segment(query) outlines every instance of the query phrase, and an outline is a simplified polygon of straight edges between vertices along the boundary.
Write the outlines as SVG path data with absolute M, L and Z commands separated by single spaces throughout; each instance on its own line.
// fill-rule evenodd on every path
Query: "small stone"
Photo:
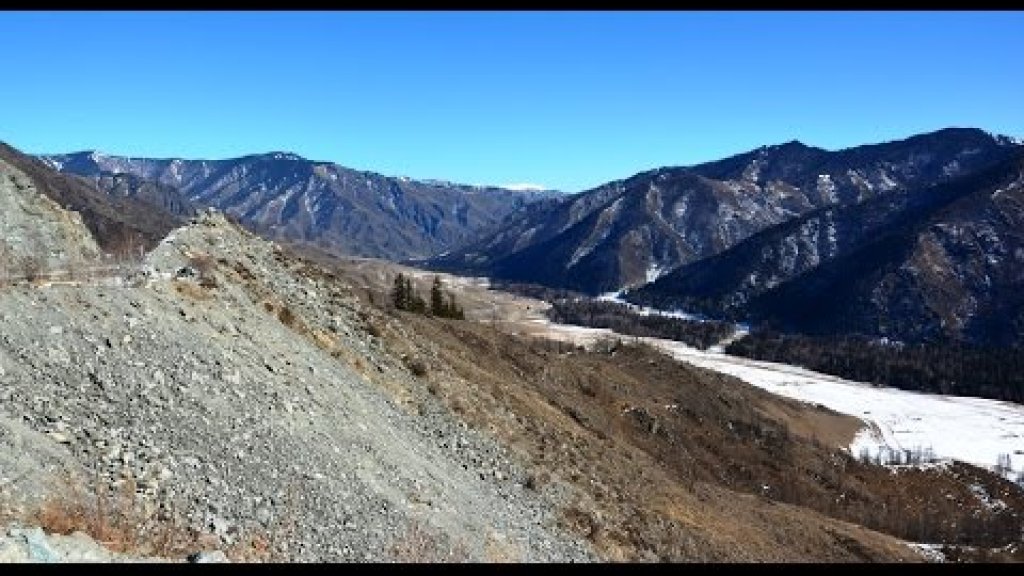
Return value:
M 70 444 L 71 440 L 69 436 L 60 432 L 52 431 L 47 434 L 55 441 L 61 444 Z
M 203 551 L 191 554 L 187 557 L 188 563 L 229 563 L 230 561 L 222 551 L 218 550 L 212 551 Z
M 270 509 L 266 507 L 260 507 L 255 511 L 255 516 L 258 522 L 265 526 L 269 526 L 272 519 L 272 513 Z
M 41 528 L 36 527 L 29 529 L 20 529 L 16 531 L 12 530 L 11 535 L 23 538 L 27 546 L 29 560 L 34 562 L 49 563 L 55 562 L 59 560 L 59 555 L 50 547 L 46 537 Z

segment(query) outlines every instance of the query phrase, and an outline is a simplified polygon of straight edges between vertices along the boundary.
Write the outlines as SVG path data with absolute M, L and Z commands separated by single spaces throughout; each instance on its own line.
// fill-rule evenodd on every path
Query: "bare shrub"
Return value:
M 608 336 L 603 336 L 593 343 L 592 349 L 597 353 L 610 355 L 614 353 L 621 345 L 621 340 L 617 338 Z
M 110 246 L 110 253 L 114 256 L 115 260 L 118 264 L 129 264 L 138 263 L 142 261 L 144 255 L 145 245 L 145 241 L 140 233 L 133 231 L 126 231 L 121 235 L 117 236 L 112 242 Z
M 180 559 L 193 552 L 219 548 L 220 541 L 215 535 L 189 529 L 170 503 L 161 511 L 150 501 L 140 498 L 134 478 L 130 476 L 118 486 L 98 479 L 88 488 L 66 476 L 62 480 L 62 488 L 22 520 L 38 526 L 48 533 L 70 535 L 76 532 L 85 533 L 109 550 L 124 554 Z M 223 549 L 227 557 L 233 562 L 285 562 L 288 543 L 294 539 L 297 522 L 294 506 L 294 487 L 289 487 L 284 509 L 273 525 L 266 529 L 244 529 L 232 545 Z
M 213 257 L 206 253 L 202 253 L 191 254 L 187 264 L 198 272 L 199 280 L 199 285 L 204 288 L 211 289 L 217 287 L 217 281 L 214 272 L 216 268 L 216 262 Z
M 270 562 L 277 563 L 290 561 L 287 554 L 288 543 L 294 541 L 297 526 L 296 503 L 296 488 L 293 482 L 287 486 L 283 511 L 267 529 L 249 530 L 239 537 L 236 542 L 225 550 L 225 554 L 231 561 L 248 563 L 259 562 Z
M 277 316 L 281 323 L 291 328 L 295 327 L 297 319 L 291 309 L 285 305 L 282 305 L 278 310 Z
M 93 484 L 91 493 L 87 493 L 80 485 L 65 477 L 63 491 L 47 499 L 30 515 L 29 520 L 47 532 L 68 535 L 82 531 L 110 550 L 121 553 L 170 557 L 183 555 L 196 546 L 196 536 L 179 523 L 175 514 L 157 516 L 154 506 L 148 506 L 137 497 L 135 478 L 129 477 L 118 488 L 97 479 Z
M 418 357 L 407 357 L 405 360 L 405 364 L 412 374 L 418 377 L 423 377 L 427 375 L 428 371 L 428 367 L 425 361 Z
M 383 330 L 380 325 L 375 322 L 369 321 L 366 326 L 366 330 L 368 334 L 374 337 L 380 338 L 383 334 Z
M 26 281 L 30 282 L 34 282 L 39 279 L 43 272 L 44 268 L 44 259 L 41 255 L 34 253 L 24 255 L 20 259 L 19 264 L 22 274 Z

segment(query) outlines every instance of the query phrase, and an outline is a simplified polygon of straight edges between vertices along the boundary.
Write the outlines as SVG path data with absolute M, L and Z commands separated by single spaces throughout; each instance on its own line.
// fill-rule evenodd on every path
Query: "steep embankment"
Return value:
M 32 277 L 46 269 L 54 267 L 67 268 L 71 263 L 97 259 L 100 250 L 83 224 L 79 213 L 64 210 L 52 200 L 40 194 L 33 179 L 0 157 L 0 253 L 0 284 L 9 276 Z

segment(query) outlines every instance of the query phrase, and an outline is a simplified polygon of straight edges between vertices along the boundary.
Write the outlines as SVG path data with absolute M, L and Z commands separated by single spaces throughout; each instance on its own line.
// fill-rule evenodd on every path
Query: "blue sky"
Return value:
M 0 62 L 5 86 L 0 92 L 0 139 L 30 153 L 94 149 L 129 156 L 221 158 L 279 150 L 385 174 L 483 184 L 537 183 L 572 193 L 658 166 L 691 164 L 793 139 L 830 149 L 900 138 L 949 126 L 968 126 L 1024 137 L 1024 82 L 1020 59 L 1024 52 L 1024 12 L 820 12 L 612 12 L 276 12 L 4 13 L 0 13 Z

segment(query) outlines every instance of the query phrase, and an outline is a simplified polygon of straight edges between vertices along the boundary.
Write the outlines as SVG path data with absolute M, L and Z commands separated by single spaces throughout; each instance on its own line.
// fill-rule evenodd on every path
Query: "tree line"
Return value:
M 727 353 L 759 360 L 787 363 L 852 380 L 867 382 L 909 390 L 943 394 L 980 397 L 1024 403 L 1024 350 L 1016 348 L 986 348 L 956 343 L 924 344 L 900 344 L 851 336 L 809 336 L 759 330 L 730 344 L 726 349 Z
M 559 299 L 551 302 L 552 306 L 547 312 L 547 317 L 554 322 L 598 328 L 607 328 L 619 333 L 634 336 L 664 338 L 678 341 L 703 350 L 729 336 L 733 330 L 732 324 L 712 320 L 698 321 L 652 314 L 648 315 L 639 314 L 628 306 L 620 303 L 583 299 Z
M 463 320 L 465 316 L 464 310 L 457 302 L 453 294 L 444 290 L 440 277 L 435 275 L 430 292 L 430 298 L 429 302 L 417 293 L 411 277 L 399 272 L 394 281 L 391 294 L 392 302 L 396 309 L 422 314 L 429 314 L 433 316 Z

